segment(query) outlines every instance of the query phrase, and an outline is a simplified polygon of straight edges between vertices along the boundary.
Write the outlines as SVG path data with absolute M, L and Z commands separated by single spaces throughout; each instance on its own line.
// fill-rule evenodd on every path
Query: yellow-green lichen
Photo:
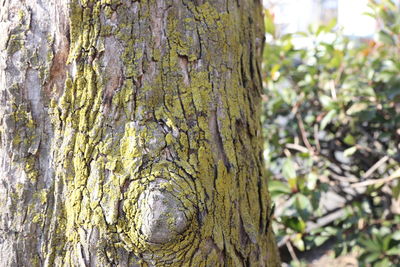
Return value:
M 209 1 L 200 5 L 190 2 L 184 7 L 172 6 L 165 9 L 164 18 L 153 16 L 155 1 L 124 2 L 112 1 L 75 0 L 71 2 L 70 35 L 71 42 L 68 63 L 74 66 L 74 73 L 67 76 L 63 95 L 58 102 L 51 102 L 51 113 L 57 139 L 53 148 L 59 169 L 55 175 L 65 183 L 66 198 L 62 222 L 68 242 L 67 247 L 85 246 L 85 231 L 96 230 L 101 241 L 98 245 L 102 265 L 106 266 L 111 258 L 116 263 L 121 255 L 136 255 L 129 260 L 142 265 L 174 266 L 179 264 L 197 266 L 242 266 L 249 262 L 256 267 L 264 261 L 267 244 L 273 238 L 259 231 L 264 227 L 267 203 L 259 194 L 259 185 L 265 190 L 262 164 L 257 157 L 261 149 L 261 138 L 255 134 L 260 126 L 253 118 L 259 111 L 259 96 L 250 90 L 257 89 L 254 84 L 245 86 L 243 81 L 249 74 L 248 66 L 241 66 L 242 58 L 252 58 L 245 51 L 249 42 L 254 42 L 253 34 L 240 31 L 237 27 L 250 27 L 248 18 L 234 10 L 230 14 Z M 159 239 L 154 237 L 152 228 L 144 225 L 144 217 L 154 215 L 150 196 L 158 194 L 163 200 L 166 237 Z M 121 68 L 121 80 L 115 88 L 108 86 L 112 77 L 105 74 L 107 40 L 115 39 L 122 54 L 116 53 L 117 66 Z M 64 262 L 73 262 L 79 254 L 73 249 L 64 253 Z M 179 226 L 176 214 L 185 213 L 187 221 Z M 169 206 L 179 199 L 175 215 Z M 251 251 L 259 251 L 259 258 L 251 259 Z M 253 9 L 253 3 L 243 3 Z

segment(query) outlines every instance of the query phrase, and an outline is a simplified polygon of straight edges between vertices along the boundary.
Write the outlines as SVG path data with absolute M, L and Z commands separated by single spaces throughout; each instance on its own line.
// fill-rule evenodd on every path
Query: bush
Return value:
M 308 32 L 278 36 L 270 12 L 266 11 L 266 30 L 272 41 L 267 43 L 264 55 L 264 82 L 265 86 L 263 123 L 265 139 L 265 157 L 271 178 L 269 187 L 276 206 L 275 226 L 279 245 L 292 244 L 300 251 L 310 251 L 331 240 L 337 256 L 352 252 L 358 255 L 361 266 L 387 266 L 400 263 L 400 184 L 397 179 L 400 175 L 399 163 L 400 119 L 400 11 L 391 0 L 378 2 L 370 1 L 371 13 L 366 14 L 375 18 L 379 26 L 379 30 L 373 40 L 352 40 L 342 35 L 333 22 L 328 25 L 310 26 Z M 299 38 L 309 42 L 307 48 L 295 47 Z

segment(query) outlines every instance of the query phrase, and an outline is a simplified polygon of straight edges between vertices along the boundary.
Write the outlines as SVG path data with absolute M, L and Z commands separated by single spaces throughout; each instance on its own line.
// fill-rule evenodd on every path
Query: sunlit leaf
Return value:
M 336 110 L 330 110 L 324 117 L 321 121 L 320 128 L 322 130 L 324 130 L 326 126 L 330 123 L 337 114 L 336 115 Z
M 304 251 L 305 250 L 305 246 L 304 242 L 302 238 L 302 235 L 299 234 L 295 236 L 296 237 L 292 239 L 292 241 L 295 247 L 299 249 L 300 251 Z
M 311 210 L 312 208 L 311 202 L 308 197 L 305 196 L 305 195 L 298 193 L 300 194 L 296 194 L 296 200 L 295 202 L 298 209 L 303 210 Z
M 266 32 L 274 36 L 276 35 L 276 29 L 275 27 L 273 14 L 269 11 L 271 10 L 266 9 L 264 13 L 264 23 Z
M 318 236 L 314 238 L 314 242 L 316 246 L 319 246 L 321 245 L 326 241 L 330 238 L 327 236 Z
M 368 108 L 368 104 L 363 102 L 357 102 L 359 103 L 354 103 L 346 112 L 347 115 L 353 115 L 367 109 Z
M 306 225 L 304 221 L 300 218 L 296 217 L 282 217 L 282 219 L 285 225 L 290 228 L 294 230 L 299 233 L 301 233 L 305 231 Z
M 352 147 L 351 147 L 347 149 L 344 151 L 344 155 L 345 157 L 349 157 L 353 155 L 357 150 L 357 148 L 358 147 L 354 146 Z
M 296 171 L 295 166 L 293 162 L 290 158 L 286 158 L 284 162 L 282 168 L 283 176 L 287 179 L 291 179 L 296 178 Z
M 318 178 L 317 174 L 314 172 L 310 172 L 307 177 L 307 188 L 310 190 L 314 190 L 317 184 Z
M 356 141 L 353 135 L 349 134 L 348 133 L 344 139 L 344 142 L 349 145 L 355 145 L 356 143 Z
M 392 239 L 392 236 L 390 235 L 388 235 L 384 237 L 382 241 L 382 249 L 385 251 L 389 249 L 389 245 Z
M 390 249 L 385 252 L 386 255 L 393 256 L 399 256 L 400 254 L 400 247 L 394 247 Z
M 364 262 L 370 263 L 375 261 L 378 260 L 381 255 L 381 253 L 379 252 L 374 252 L 367 254 L 367 255 L 364 260 L 366 261 Z
M 290 194 L 291 192 L 291 190 L 288 185 L 280 181 L 274 180 L 270 180 L 268 184 L 269 191 L 270 191 L 272 195 L 281 194 Z
M 381 246 L 377 242 L 372 239 L 363 238 L 359 241 L 361 245 L 370 251 L 379 252 L 381 251 Z
M 390 45 L 395 45 L 395 42 L 393 38 L 390 33 L 387 32 L 383 30 L 382 30 L 378 32 L 378 36 L 377 37 L 378 41 L 379 41 L 385 44 Z

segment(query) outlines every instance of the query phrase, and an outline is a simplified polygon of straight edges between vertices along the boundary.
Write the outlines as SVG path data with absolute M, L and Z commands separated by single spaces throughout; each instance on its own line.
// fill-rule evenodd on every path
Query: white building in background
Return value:
M 375 21 L 362 13 L 369 11 L 367 4 L 368 4 L 368 0 L 264 0 L 265 7 L 272 9 L 275 16 L 275 21 L 282 33 L 292 33 L 302 31 L 306 31 L 309 24 L 316 23 L 326 23 L 336 18 L 339 26 L 343 27 L 344 33 L 347 35 L 358 37 L 368 37 L 373 35 L 376 27 Z

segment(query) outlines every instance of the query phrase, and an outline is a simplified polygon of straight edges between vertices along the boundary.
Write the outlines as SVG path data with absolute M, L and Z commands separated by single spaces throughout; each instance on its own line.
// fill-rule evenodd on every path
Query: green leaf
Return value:
M 294 230 L 299 233 L 301 233 L 305 231 L 306 225 L 304 221 L 301 218 L 297 217 L 282 217 L 283 224 L 287 227 L 288 227 Z
M 389 100 L 393 100 L 398 96 L 400 95 L 400 87 L 395 87 L 391 89 L 386 91 L 385 93 L 389 99 Z
M 365 12 L 361 14 L 368 16 L 372 18 L 375 18 L 376 17 L 374 13 L 369 12 Z
M 337 19 L 335 18 L 333 19 L 329 22 L 328 23 L 326 26 L 326 30 L 329 32 L 333 30 L 333 29 L 337 24 Z
M 382 247 L 383 251 L 385 251 L 389 249 L 389 245 L 392 239 L 392 236 L 390 235 L 388 235 L 384 237 L 382 241 Z
M 270 180 L 268 184 L 269 191 L 270 191 L 272 195 L 281 194 L 290 194 L 291 192 L 291 190 L 288 185 L 280 181 L 274 180 Z
M 318 35 L 317 32 L 318 32 L 320 28 L 318 24 L 316 23 L 311 23 L 313 24 L 309 24 L 309 26 L 307 28 L 309 33 L 311 34 Z
M 279 65 L 281 64 L 275 64 L 272 68 L 270 72 L 270 76 L 273 81 L 277 81 L 279 79 L 280 75 L 279 70 L 281 66 Z
M 302 210 L 311 211 L 312 209 L 312 205 L 310 200 L 303 194 L 299 194 L 301 193 L 297 194 L 296 195 L 296 200 L 295 202 L 297 209 Z
M 379 243 L 372 239 L 363 238 L 359 240 L 359 243 L 365 248 L 369 251 L 379 252 L 381 251 L 381 247 Z
M 295 166 L 293 162 L 290 158 L 286 158 L 283 164 L 282 169 L 283 175 L 287 180 L 296 178 L 296 171 Z
M 343 154 L 345 157 L 348 157 L 354 154 L 357 150 L 357 146 L 352 146 L 354 147 L 351 147 L 345 150 Z
M 328 109 L 333 106 L 332 103 L 333 102 L 332 98 L 326 95 L 321 95 L 319 98 L 321 104 L 324 108 Z
M 347 144 L 349 145 L 353 145 L 352 146 L 356 144 L 356 141 L 353 135 L 349 134 L 347 134 L 343 141 Z
M 392 239 L 395 240 L 399 241 L 400 239 L 400 230 L 397 231 L 392 234 Z
M 321 245 L 330 238 L 328 237 L 330 236 L 317 236 L 316 238 L 315 236 L 314 242 L 316 246 L 320 246 Z
M 284 34 L 280 39 L 282 42 L 289 41 L 291 42 L 293 34 L 289 33 L 288 34 Z
M 292 191 L 293 192 L 294 192 L 298 191 L 297 184 L 297 178 L 289 178 L 288 181 L 288 183 Z
M 391 263 L 389 259 L 385 258 L 377 262 L 372 266 L 374 267 L 386 267 L 391 266 Z
M 368 108 L 368 104 L 363 102 L 358 102 L 354 104 L 353 104 L 346 112 L 347 115 L 351 115 L 350 116 L 365 110 Z
M 384 254 L 391 256 L 396 256 L 400 255 L 400 247 L 394 247 L 392 248 L 385 252 L 387 253 Z
M 327 27 L 324 25 L 319 25 L 317 28 L 316 32 L 316 36 L 318 36 L 323 32 L 327 32 Z
M 328 226 L 324 228 L 324 234 L 331 236 L 336 235 L 338 232 L 338 228 Z
M 359 119 L 362 121 L 370 121 L 376 117 L 377 115 L 377 111 L 374 109 L 370 109 L 372 110 L 366 110 L 359 112 Z
M 317 184 L 318 179 L 318 175 L 314 172 L 310 172 L 307 177 L 307 188 L 310 190 L 314 190 Z
M 276 30 L 274 22 L 274 18 L 270 10 L 266 9 L 265 12 L 264 19 L 265 31 L 270 34 L 274 37 L 276 33 Z
M 388 10 L 392 10 L 395 11 L 397 8 L 396 4 L 391 0 L 383 0 L 383 2 L 385 6 L 386 7 L 390 9 Z
M 387 32 L 383 30 L 382 30 L 378 32 L 378 41 L 379 41 L 385 44 L 390 45 L 390 46 L 395 45 L 395 42 L 393 38 L 390 33 Z
M 295 247 L 297 247 L 300 251 L 304 251 L 305 250 L 305 246 L 304 242 L 302 238 L 302 235 L 296 235 L 296 236 L 292 241 Z
M 328 112 L 321 121 L 320 130 L 324 130 L 325 128 L 332 120 L 336 115 L 336 110 L 332 110 Z
M 375 252 L 371 253 L 367 254 L 367 255 L 364 260 L 365 260 L 366 263 L 371 263 L 377 260 L 378 260 L 381 255 L 382 254 L 378 252 Z

